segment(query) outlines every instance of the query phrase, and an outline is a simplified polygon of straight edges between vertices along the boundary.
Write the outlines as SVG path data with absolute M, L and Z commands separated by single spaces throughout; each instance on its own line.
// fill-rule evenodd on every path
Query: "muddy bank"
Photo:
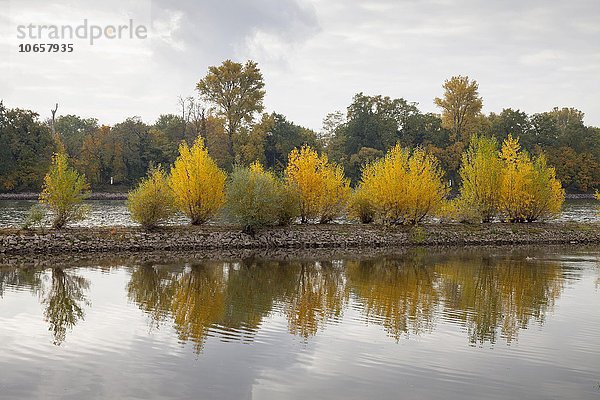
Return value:
M 349 249 L 418 246 L 463 246 L 541 244 L 600 244 L 600 224 L 564 223 L 500 224 L 502 223 L 476 225 L 454 224 L 430 224 L 413 227 L 404 226 L 394 227 L 350 224 L 338 225 L 300 225 L 262 230 L 253 236 L 248 235 L 233 227 L 206 226 L 198 227 L 170 227 L 150 232 L 135 228 L 75 228 L 58 231 L 27 231 L 12 229 L 0 229 L 0 254 L 56 254 L 98 252 L 198 251 L 202 250 L 263 249 L 307 249 L 316 248 L 327 249 L 344 248 Z

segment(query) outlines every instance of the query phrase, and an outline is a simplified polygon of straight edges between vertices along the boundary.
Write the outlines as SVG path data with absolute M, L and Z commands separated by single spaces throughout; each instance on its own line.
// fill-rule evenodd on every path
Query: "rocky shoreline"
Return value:
M 29 231 L 13 229 L 0 229 L 0 254 L 54 254 L 171 251 L 229 251 L 238 249 L 361 249 L 422 246 L 486 246 L 552 244 L 600 244 L 600 223 L 542 223 L 520 224 L 494 223 L 490 224 L 426 224 L 415 227 L 403 226 L 392 227 L 377 225 L 342 224 L 318 225 L 296 225 L 288 227 L 265 229 L 252 236 L 243 233 L 237 228 L 229 226 L 167 227 L 150 232 L 137 228 L 112 227 L 100 228 L 74 228 L 57 231 Z
M 113 193 L 105 192 L 92 192 L 87 200 L 126 200 L 128 193 L 121 193 L 117 192 Z M 39 193 L 27 192 L 25 193 L 0 193 L 0 200 L 39 200 Z

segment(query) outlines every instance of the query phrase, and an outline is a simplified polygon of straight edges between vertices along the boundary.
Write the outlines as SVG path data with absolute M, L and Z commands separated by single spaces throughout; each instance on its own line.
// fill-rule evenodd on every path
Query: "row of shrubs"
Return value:
M 564 191 L 544 156 L 531 157 L 520 149 L 519 141 L 510 136 L 500 145 L 492 138 L 474 136 L 463 155 L 460 176 L 462 184 L 457 197 L 448 200 L 450 190 L 436 158 L 421 148 L 411 150 L 396 146 L 390 149 L 384 157 L 364 166 L 361 180 L 355 189 L 351 188 L 342 168 L 307 146 L 293 150 L 288 156 L 288 164 L 282 176 L 266 170 L 258 162 L 246 167 L 237 165 L 229 176 L 212 160 L 200 136 L 190 148 L 185 142 L 180 145 L 179 156 L 168 172 L 161 165 L 150 168 L 148 174 L 128 196 L 127 204 L 133 220 L 148 229 L 160 226 L 179 211 L 187 216 L 194 225 L 205 223 L 222 210 L 229 219 L 243 226 L 247 233 L 264 226 L 283 225 L 299 220 L 303 223 L 326 223 L 344 215 L 364 223 L 403 224 L 416 224 L 428 217 L 436 217 L 443 221 L 489 222 L 495 219 L 514 222 L 528 222 L 552 217 L 559 213 L 565 197 Z M 84 178 L 67 165 L 66 155 L 57 154 L 44 183 L 41 201 L 49 205 L 56 216 L 53 225 L 56 229 L 82 216 L 82 202 L 88 190 Z

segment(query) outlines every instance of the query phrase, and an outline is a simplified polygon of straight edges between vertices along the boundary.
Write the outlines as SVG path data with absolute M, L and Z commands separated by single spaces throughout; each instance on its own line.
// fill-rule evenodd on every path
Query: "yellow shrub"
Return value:
M 503 168 L 500 189 L 500 208 L 505 217 L 511 222 L 522 222 L 526 221 L 528 213 L 533 201 L 533 196 L 531 192 L 532 179 L 534 175 L 533 166 L 529 156 L 525 153 L 521 152 L 518 138 L 514 140 L 510 134 L 507 139 L 503 142 L 500 157 L 503 163 Z
M 285 171 L 285 177 L 288 185 L 296 190 L 300 200 L 300 214 L 302 222 L 317 219 L 322 223 L 328 222 L 343 213 L 351 192 L 348 179 L 344 178 L 343 169 L 339 166 L 329 163 L 326 155 L 319 156 L 316 151 L 304 145 L 301 149 L 295 149 L 288 155 L 288 165 Z
M 376 218 L 384 223 L 408 223 L 413 224 L 418 223 L 441 207 L 449 189 L 443 182 L 443 173 L 435 157 L 421 149 L 417 149 L 411 154 L 406 150 L 397 145 L 390 149 L 384 158 L 367 165 L 363 170 L 361 181 L 358 190 L 366 198 L 370 199 Z
M 168 184 L 167 175 L 162 168 L 158 167 L 149 170 L 146 178 L 142 179 L 136 188 L 128 194 L 127 206 L 131 214 L 132 219 L 140 224 L 147 229 L 151 229 L 168 220 L 175 212 L 174 205 L 174 198 L 173 193 Z
M 54 154 L 51 166 L 49 171 L 44 178 L 43 189 L 40 195 L 40 202 L 48 205 L 53 214 L 54 218 L 52 224 L 52 228 L 59 229 L 71 222 L 84 219 L 90 209 L 82 204 L 83 200 L 89 196 L 89 186 L 85 179 L 84 175 L 80 174 L 74 169 L 69 166 L 67 155 L 63 153 Z
M 542 154 L 533 161 L 533 170 L 530 189 L 531 195 L 531 202 L 527 210 L 526 220 L 531 222 L 540 219 L 550 218 L 558 215 L 560 212 L 565 199 L 565 192 L 560 182 L 556 177 L 556 173 L 554 168 L 548 166 L 544 155 Z
M 226 175 L 209 155 L 202 138 L 198 137 L 191 148 L 184 142 L 179 146 L 179 155 L 172 168 L 169 183 L 175 197 L 175 206 L 191 219 L 191 223 L 195 225 L 204 223 L 217 213 L 224 203 L 225 197 L 224 190 Z

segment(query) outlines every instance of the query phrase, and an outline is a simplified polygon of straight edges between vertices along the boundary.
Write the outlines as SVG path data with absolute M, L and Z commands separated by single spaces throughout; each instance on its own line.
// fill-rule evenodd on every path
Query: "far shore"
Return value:
M 557 223 L 534 223 L 520 224 L 502 223 L 480 224 L 426 224 L 415 226 L 392 226 L 351 224 L 297 225 L 261 229 L 254 235 L 243 234 L 238 226 L 186 226 L 166 227 L 152 231 L 146 231 L 139 228 L 113 227 L 91 228 L 71 228 L 60 230 L 23 230 L 11 228 L 0 228 L 0 254 L 50 254 L 140 252 L 163 251 L 228 251 L 234 249 L 363 249 L 426 246 L 447 246 L 451 247 L 474 246 L 536 245 L 555 244 L 600 244 L 600 223 L 561 222 Z
M 127 200 L 128 192 L 92 192 L 87 200 Z M 39 193 L 30 192 L 14 193 L 0 193 L 0 200 L 38 200 L 39 197 Z M 594 193 L 566 193 L 566 199 L 594 199 Z

